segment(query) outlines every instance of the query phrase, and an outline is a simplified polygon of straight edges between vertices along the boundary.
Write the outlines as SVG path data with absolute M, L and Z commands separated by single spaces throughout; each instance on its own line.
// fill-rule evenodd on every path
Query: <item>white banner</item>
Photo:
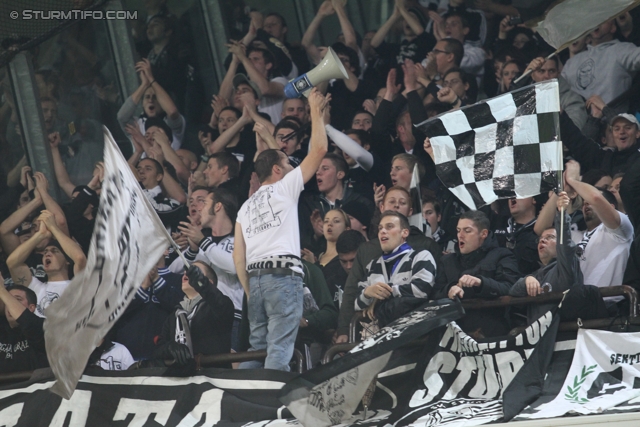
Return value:
M 605 331 L 580 329 L 578 335 L 575 352 L 569 372 L 559 393 L 553 401 L 534 407 L 529 407 L 514 420 L 519 420 L 558 417 L 568 413 L 577 414 L 601 414 L 606 411 L 617 412 L 628 410 L 637 410 L 640 398 L 640 333 L 618 333 Z M 624 403 L 623 407 L 613 408 Z
M 640 2 L 639 0 L 565 0 L 552 8 L 546 15 L 544 20 L 538 24 L 536 29 L 546 42 L 557 49 L 567 46 L 571 43 L 610 19 L 614 18 L 625 11 L 637 6 Z
M 142 192 L 140 187 L 109 131 L 104 127 L 104 156 L 105 174 L 100 197 L 100 203 L 85 269 L 74 277 L 63 295 L 49 306 L 44 326 L 47 353 L 50 365 L 58 381 L 51 390 L 67 399 L 71 397 L 91 353 L 125 310 L 146 275 L 156 263 L 170 242 L 162 223 Z

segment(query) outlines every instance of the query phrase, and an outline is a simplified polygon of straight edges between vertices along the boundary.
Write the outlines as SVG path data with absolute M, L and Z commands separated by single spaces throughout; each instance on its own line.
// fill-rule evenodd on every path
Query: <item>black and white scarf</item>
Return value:
M 174 338 L 175 342 L 186 345 L 188 347 L 191 354 L 193 357 L 193 348 L 190 331 L 190 327 L 191 321 L 195 315 L 198 308 L 203 299 L 201 295 L 198 295 L 192 299 L 186 298 L 180 303 L 180 307 L 175 311 L 176 323 L 175 334 Z

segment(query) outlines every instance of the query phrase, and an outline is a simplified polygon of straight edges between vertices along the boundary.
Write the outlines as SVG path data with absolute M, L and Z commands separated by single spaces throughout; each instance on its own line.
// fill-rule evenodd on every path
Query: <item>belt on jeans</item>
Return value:
M 302 278 L 303 274 L 288 268 L 269 268 L 267 269 L 255 269 L 248 272 L 248 278 L 269 274 L 278 275 L 297 276 Z

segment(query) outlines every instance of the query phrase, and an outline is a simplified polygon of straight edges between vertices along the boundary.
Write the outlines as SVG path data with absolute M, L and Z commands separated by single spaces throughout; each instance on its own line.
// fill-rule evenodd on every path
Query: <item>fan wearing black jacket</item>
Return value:
M 466 299 L 475 298 L 492 299 L 508 294 L 512 286 L 519 278 L 518 261 L 509 249 L 499 247 L 496 239 L 489 231 L 489 221 L 485 214 L 479 211 L 467 211 L 460 216 L 457 229 L 458 244 L 454 253 L 445 255 L 441 258 L 436 277 L 436 288 L 441 289 L 443 294 L 452 299 L 457 298 Z M 478 339 L 495 336 L 506 335 L 509 329 L 503 308 L 477 311 L 468 310 L 466 316 L 457 322 L 464 331 Z
M 217 277 L 213 269 L 204 263 L 195 261 L 184 274 L 182 280 L 182 289 L 185 294 L 185 298 L 167 319 L 158 343 L 159 347 L 154 358 L 168 360 L 174 359 L 179 364 L 187 364 L 189 360 L 198 354 L 208 355 L 230 353 L 232 325 L 234 317 L 234 306 L 231 300 L 217 288 Z M 231 368 L 230 364 L 218 367 Z

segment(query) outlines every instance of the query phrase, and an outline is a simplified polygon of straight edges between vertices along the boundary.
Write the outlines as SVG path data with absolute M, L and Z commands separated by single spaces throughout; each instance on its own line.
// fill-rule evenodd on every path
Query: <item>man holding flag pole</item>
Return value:
M 49 306 L 44 326 L 47 356 L 57 381 L 51 390 L 66 399 L 70 398 L 92 352 L 123 313 L 147 274 L 170 244 L 176 246 L 144 194 L 108 130 L 103 127 L 105 140 L 104 159 L 105 170 L 100 199 L 100 203 L 85 269 L 76 274 L 62 297 Z

